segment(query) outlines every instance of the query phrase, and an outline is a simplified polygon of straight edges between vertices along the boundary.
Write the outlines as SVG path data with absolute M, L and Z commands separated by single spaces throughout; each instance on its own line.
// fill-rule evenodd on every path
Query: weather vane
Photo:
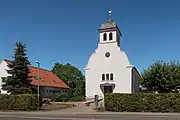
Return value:
M 109 15 L 109 21 L 111 21 L 112 17 L 112 10 L 110 10 L 108 11 Z

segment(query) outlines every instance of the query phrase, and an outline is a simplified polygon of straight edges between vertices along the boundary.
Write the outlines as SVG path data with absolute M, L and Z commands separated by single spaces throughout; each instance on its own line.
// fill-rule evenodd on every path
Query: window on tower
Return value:
M 109 40 L 112 40 L 113 38 L 113 34 L 111 33 L 109 33 Z
M 106 80 L 109 80 L 109 74 L 106 74 Z
M 107 34 L 105 32 L 103 35 L 103 41 L 106 41 L 107 39 Z
M 102 74 L 102 79 L 104 82 L 105 78 L 105 74 Z
M 110 80 L 113 80 L 113 73 L 111 73 L 110 76 Z

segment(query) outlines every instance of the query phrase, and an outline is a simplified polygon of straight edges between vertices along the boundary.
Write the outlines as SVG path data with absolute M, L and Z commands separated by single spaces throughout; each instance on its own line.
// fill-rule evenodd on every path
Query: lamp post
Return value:
M 38 86 L 37 90 L 38 98 L 38 112 L 39 110 L 39 99 L 40 91 L 39 87 L 40 83 L 40 72 L 39 71 L 40 65 L 39 61 L 36 61 L 36 62 L 38 66 Z

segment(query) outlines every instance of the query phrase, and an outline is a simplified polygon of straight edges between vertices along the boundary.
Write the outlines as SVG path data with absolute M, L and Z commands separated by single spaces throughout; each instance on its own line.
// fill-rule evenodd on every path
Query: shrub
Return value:
M 180 112 L 180 94 L 176 93 L 159 93 L 161 94 L 145 93 L 127 94 L 113 93 L 115 94 L 106 94 L 105 97 L 105 108 L 107 111 L 124 112 L 162 112 Z
M 69 98 L 68 94 L 64 93 L 60 93 L 62 94 L 56 94 L 55 101 L 56 102 L 65 102 L 69 100 Z
M 84 101 L 85 100 L 85 96 L 75 96 L 77 97 L 73 97 L 68 101 Z
M 19 110 L 26 111 L 33 110 L 37 110 L 38 106 L 38 102 L 37 95 L 33 94 L 35 95 L 31 94 L 22 94 L 20 95 L 0 95 L 0 110 Z M 39 103 L 40 103 L 40 107 L 42 106 L 41 97 Z

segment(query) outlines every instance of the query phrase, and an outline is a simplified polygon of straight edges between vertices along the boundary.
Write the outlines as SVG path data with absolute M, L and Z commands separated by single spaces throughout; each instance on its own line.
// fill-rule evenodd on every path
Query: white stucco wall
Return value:
M 129 93 L 138 92 L 138 82 L 139 76 L 138 71 L 133 71 L 134 66 L 130 64 L 130 63 L 126 54 L 120 47 L 120 31 L 116 30 L 118 29 L 113 27 L 115 26 L 111 26 L 111 22 L 106 24 L 103 25 L 105 26 L 109 26 L 110 29 L 105 29 L 101 30 L 100 29 L 98 46 L 94 53 L 89 57 L 89 60 L 87 65 L 85 69 L 86 85 L 86 99 L 90 98 L 94 98 L 94 95 L 99 95 L 103 97 L 103 90 L 101 85 L 107 85 L 106 83 L 112 84 L 110 86 L 114 85 L 113 93 Z M 102 74 L 108 74 L 106 73 L 110 74 L 113 73 L 113 80 L 109 80 L 107 81 L 102 80 Z M 110 53 L 110 57 L 105 57 L 105 56 L 106 51 Z M 109 33 L 112 33 L 112 40 L 109 40 Z M 103 39 L 104 35 L 102 34 L 106 33 L 106 40 Z
M 1 94 L 7 94 L 7 92 L 3 90 L 2 91 L 2 86 L 3 82 L 2 81 L 2 77 L 7 77 L 8 75 L 7 71 L 5 70 L 8 70 L 7 63 L 3 60 L 0 64 L 0 88 Z
M 100 33 L 100 41 L 98 42 L 103 43 L 112 42 L 116 42 L 117 37 L 116 39 L 117 36 L 116 33 L 117 35 L 117 31 L 112 31 L 110 32 L 106 32 Z M 107 40 L 105 41 L 103 41 L 103 34 L 106 33 L 107 35 Z M 109 40 L 109 33 L 112 33 L 113 37 L 112 40 Z
M 85 69 L 86 83 L 86 96 L 87 98 L 92 97 L 96 94 L 104 96 L 100 88 L 100 84 L 103 84 L 107 82 L 107 81 L 102 81 L 102 74 L 105 73 L 113 73 L 114 75 L 114 80 L 112 81 L 108 81 L 110 83 L 114 83 L 115 85 L 115 89 L 112 91 L 115 93 L 131 93 L 131 68 L 127 68 L 130 64 L 129 60 L 124 51 L 121 50 L 116 41 L 115 42 L 107 43 L 100 43 L 99 42 L 98 47 L 95 51 L 90 57 L 87 65 Z M 110 57 L 108 58 L 105 57 L 105 53 L 108 52 L 110 53 Z

